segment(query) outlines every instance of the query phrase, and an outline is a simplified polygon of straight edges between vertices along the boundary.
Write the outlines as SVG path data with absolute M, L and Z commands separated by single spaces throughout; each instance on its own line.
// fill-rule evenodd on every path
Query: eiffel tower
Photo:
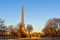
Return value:
M 22 5 L 22 14 L 21 18 L 20 27 L 17 31 L 18 32 L 16 32 L 19 37 L 22 38 L 24 37 L 28 37 L 29 35 L 26 30 L 25 28 L 24 17 L 24 5 Z
M 20 26 L 20 31 L 21 37 L 24 36 L 24 31 L 26 31 L 24 21 L 24 5 L 22 5 L 22 14 Z
M 21 19 L 20 26 L 19 30 L 18 28 L 16 33 L 19 38 L 27 37 L 26 36 L 26 31 L 24 21 L 24 5 L 22 5 L 22 14 Z
M 22 4 L 22 15 L 21 19 L 20 28 L 21 29 L 25 30 L 24 18 L 24 6 Z

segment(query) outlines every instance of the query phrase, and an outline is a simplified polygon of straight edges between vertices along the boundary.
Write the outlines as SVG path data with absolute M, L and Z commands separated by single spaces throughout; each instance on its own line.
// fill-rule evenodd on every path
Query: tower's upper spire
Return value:
M 24 23 L 24 5 L 22 5 L 22 18 L 21 22 Z

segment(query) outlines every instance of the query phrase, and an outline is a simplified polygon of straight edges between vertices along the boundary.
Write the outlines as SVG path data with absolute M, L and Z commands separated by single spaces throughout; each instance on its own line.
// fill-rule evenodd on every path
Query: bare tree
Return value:
M 5 26 L 5 21 L 1 19 L 0 20 L 0 30 L 2 30 L 6 31 L 7 26 Z
M 33 30 L 33 26 L 28 24 L 26 28 L 29 34 L 29 38 L 30 36 L 30 32 Z
M 11 35 L 12 38 L 17 38 L 17 35 L 15 31 L 17 30 L 15 30 L 13 25 L 10 25 L 9 28 Z
M 60 19 L 57 18 L 49 19 L 48 22 L 46 23 L 45 28 L 42 31 L 44 32 L 45 36 L 52 36 L 55 37 L 55 36 L 58 36 L 58 32 L 59 32 L 57 23 L 60 23 L 60 21 L 59 21 Z M 60 32 L 59 35 L 60 35 Z M 59 22 L 58 21 L 59 21 Z M 57 29 L 57 30 L 56 30 Z

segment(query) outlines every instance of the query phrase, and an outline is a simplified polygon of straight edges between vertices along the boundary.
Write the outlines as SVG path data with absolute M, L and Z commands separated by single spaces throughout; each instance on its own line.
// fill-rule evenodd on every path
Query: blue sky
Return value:
M 24 5 L 24 13 L 25 15 L 24 14 L 25 20 L 25 24 L 27 25 L 28 24 L 32 24 L 34 29 L 33 31 L 41 31 L 41 29 L 43 29 L 45 25 L 48 20 L 48 19 L 52 18 L 56 18 L 54 17 L 59 18 L 60 18 L 60 0 L 23 0 L 25 1 L 21 0 L 0 0 L 0 19 L 1 17 L 4 21 L 5 20 L 6 25 L 13 25 L 11 24 L 15 25 L 19 23 L 20 23 L 21 19 L 21 15 L 22 11 L 21 13 L 22 9 L 21 11 L 22 5 L 23 3 Z

